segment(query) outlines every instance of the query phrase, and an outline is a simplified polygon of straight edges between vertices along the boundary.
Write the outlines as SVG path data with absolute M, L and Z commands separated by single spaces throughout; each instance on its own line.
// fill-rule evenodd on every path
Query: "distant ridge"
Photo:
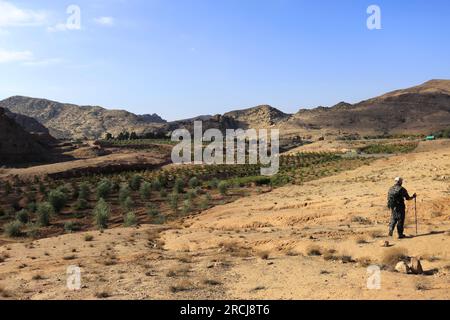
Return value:
M 34 118 L 49 129 L 54 137 L 66 139 L 85 138 L 96 139 L 102 137 L 107 131 L 115 135 L 125 130 L 138 133 L 155 132 L 168 134 L 175 129 L 180 128 L 192 129 L 194 120 L 202 120 L 205 128 L 231 129 L 242 128 L 279 128 L 281 133 L 298 136 L 307 135 L 337 135 L 354 134 L 369 135 L 398 134 L 427 134 L 450 127 L 450 80 L 431 80 L 421 85 L 395 91 L 354 104 L 341 102 L 332 107 L 320 107 L 313 109 L 302 109 L 294 114 L 288 114 L 266 104 L 247 109 L 231 111 L 221 115 L 204 115 L 179 121 L 167 122 L 157 115 L 137 115 L 121 110 L 109 110 L 99 107 L 65 104 L 43 99 L 39 99 L 16 96 L 0 101 L 0 107 L 6 108 L 15 113 Z
M 49 129 L 52 136 L 62 139 L 84 139 L 82 138 L 96 139 L 102 137 L 107 131 L 115 135 L 125 130 L 141 133 L 152 128 L 167 122 L 156 114 L 150 115 L 136 115 L 124 110 L 108 110 L 104 108 L 95 106 L 80 106 L 72 104 L 66 104 L 44 99 L 32 98 L 20 96 L 14 96 L 0 102 L 0 107 L 7 109 L 14 113 L 34 118 L 40 123 Z

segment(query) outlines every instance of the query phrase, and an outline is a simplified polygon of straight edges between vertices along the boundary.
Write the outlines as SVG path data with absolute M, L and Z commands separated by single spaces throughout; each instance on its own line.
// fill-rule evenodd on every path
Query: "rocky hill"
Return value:
M 427 134 L 450 127 L 450 80 L 432 80 L 421 85 L 407 89 L 399 90 L 352 105 L 344 102 L 330 108 L 318 108 L 310 110 L 301 110 L 290 118 L 285 127 L 301 127 L 327 131 L 341 131 L 357 133 L 378 134 Z
M 49 157 L 49 151 L 48 147 L 41 143 L 37 137 L 29 133 L 20 126 L 12 119 L 6 115 L 5 109 L 0 108 L 0 165 L 31 163 L 47 161 Z
M 126 111 L 120 110 L 109 110 L 95 106 L 81 106 L 61 103 L 44 99 L 40 99 L 17 96 L 0 101 L 0 106 L 9 110 L 14 113 L 34 118 L 43 125 L 48 128 L 52 136 L 61 139 L 80 139 L 85 138 L 96 139 L 102 137 L 107 131 L 115 135 L 124 130 L 133 131 L 141 133 L 166 122 L 157 115 L 136 115 Z
M 263 105 L 248 109 L 232 111 L 221 115 L 212 116 L 210 115 L 167 123 L 156 115 L 136 115 L 126 111 L 110 110 L 98 107 L 64 104 L 47 100 L 22 97 L 13 97 L 0 102 L 0 107 L 8 108 L 12 112 L 34 118 L 49 129 L 53 136 L 59 138 L 87 138 L 96 139 L 102 137 L 107 131 L 115 135 L 125 130 L 138 133 L 155 132 L 167 134 L 178 128 L 192 129 L 194 120 L 202 120 L 205 128 L 231 129 L 242 128 L 279 128 L 283 136 L 301 137 L 331 135 L 337 136 L 349 134 L 372 135 L 395 134 L 428 134 L 450 127 L 450 80 L 432 80 L 419 86 L 395 91 L 354 104 L 341 102 L 332 107 L 320 107 L 313 109 L 302 109 L 294 114 L 287 114 L 268 105 Z
M 286 114 L 279 110 L 268 105 L 263 105 L 247 109 L 232 111 L 224 114 L 224 116 L 231 118 L 243 125 L 243 127 L 260 128 L 265 128 L 274 126 L 284 122 L 288 120 L 292 115 Z

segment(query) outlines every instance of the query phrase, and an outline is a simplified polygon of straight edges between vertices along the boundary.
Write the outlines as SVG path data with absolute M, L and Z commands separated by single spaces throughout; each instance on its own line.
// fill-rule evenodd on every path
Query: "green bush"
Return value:
M 79 211 L 86 210 L 88 208 L 89 204 L 87 201 L 87 200 L 80 198 L 75 203 L 73 208 L 75 209 L 73 210 Z
M 144 199 L 144 201 L 149 199 L 151 194 L 152 186 L 149 182 L 146 181 L 142 183 L 140 189 L 140 194 L 143 201 Z
M 55 212 L 58 213 L 63 209 L 67 202 L 68 198 L 66 193 L 61 189 L 57 189 L 49 192 L 48 199 L 49 203 L 53 206 Z
M 135 191 L 137 191 L 139 190 L 143 180 L 142 176 L 135 174 L 131 179 L 129 183 L 130 188 Z
M 169 204 L 172 210 L 176 212 L 177 212 L 178 208 L 179 200 L 179 195 L 176 193 L 171 193 L 169 197 Z
M 208 182 L 208 188 L 213 189 L 217 189 L 219 184 L 219 180 L 217 178 L 213 178 L 212 180 Z
M 47 202 L 43 202 L 38 205 L 37 210 L 37 222 L 39 226 L 44 227 L 49 225 L 51 216 L 54 212 L 53 206 L 49 203 Z
M 191 200 L 186 200 L 183 202 L 183 206 L 182 210 L 184 214 L 187 214 L 191 212 L 192 210 L 192 204 Z
M 162 184 L 158 178 L 152 181 L 152 189 L 155 191 L 160 191 L 162 187 Z
M 107 179 L 103 179 L 102 182 L 101 180 L 97 186 L 97 198 L 99 199 L 103 198 L 104 199 L 110 194 L 112 190 L 112 186 L 111 182 Z
M 184 189 L 185 184 L 184 183 L 183 179 L 179 178 L 176 178 L 174 185 L 174 191 L 178 193 L 182 193 Z
M 27 206 L 27 210 L 32 213 L 35 213 L 37 209 L 37 205 L 36 202 L 32 201 L 34 202 L 30 202 Z
M 124 218 L 124 225 L 125 227 L 129 227 L 137 225 L 137 218 L 134 212 L 130 212 L 126 214 Z
M 121 205 L 123 209 L 127 210 L 131 210 L 134 206 L 135 205 L 134 202 L 131 197 L 127 197 Z
M 121 185 L 119 192 L 119 203 L 122 205 L 124 205 L 125 201 L 130 197 L 131 193 L 131 192 L 128 186 L 126 185 Z
M 152 223 L 156 225 L 161 225 L 166 223 L 167 219 L 166 217 L 160 214 L 161 215 L 154 216 L 152 220 Z
M 24 224 L 25 224 L 29 222 L 29 214 L 27 210 L 24 209 L 16 213 L 16 220 Z
M 189 190 L 186 195 L 186 199 L 191 200 L 195 199 L 195 198 L 197 195 L 197 191 L 195 190 Z
M 198 178 L 196 177 L 194 177 L 189 180 L 189 187 L 193 189 L 194 189 L 199 186 L 200 186 L 200 182 Z
M 160 213 L 159 211 L 154 204 L 150 203 L 147 208 L 147 215 L 151 217 L 154 217 L 159 215 Z
M 12 238 L 21 236 L 22 234 L 21 232 L 22 224 L 21 222 L 16 220 L 8 223 L 4 226 L 4 231 L 5 235 Z
M 110 216 L 110 208 L 106 202 L 103 198 L 100 198 L 95 207 L 93 211 L 94 221 L 95 225 L 101 230 L 107 228 L 108 221 Z
M 64 224 L 64 230 L 68 233 L 70 233 L 81 230 L 79 224 L 73 221 L 69 221 Z
M 201 210 L 205 210 L 209 208 L 210 206 L 210 197 L 206 196 L 208 195 L 210 194 L 208 194 L 201 200 L 200 204 L 200 208 Z
M 222 181 L 218 184 L 218 188 L 221 195 L 226 195 L 229 187 L 227 182 L 223 181 Z
M 372 144 L 365 147 L 360 148 L 359 151 L 366 154 L 391 154 L 404 153 L 408 153 L 412 151 L 416 148 L 418 144 L 414 142 L 410 143 L 405 143 L 383 144 Z
M 90 188 L 88 183 L 86 182 L 82 182 L 81 184 L 80 182 L 78 194 L 78 199 L 88 200 L 89 198 L 90 192 Z

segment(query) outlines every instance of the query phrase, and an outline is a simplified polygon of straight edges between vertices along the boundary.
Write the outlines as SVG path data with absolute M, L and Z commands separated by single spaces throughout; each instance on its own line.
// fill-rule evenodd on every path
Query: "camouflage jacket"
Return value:
M 404 199 L 410 200 L 411 198 L 408 193 L 406 189 L 404 187 L 397 185 L 393 185 L 395 186 L 391 187 L 388 193 L 388 205 L 387 203 L 388 208 L 393 209 L 403 209 L 405 208 L 405 204 Z

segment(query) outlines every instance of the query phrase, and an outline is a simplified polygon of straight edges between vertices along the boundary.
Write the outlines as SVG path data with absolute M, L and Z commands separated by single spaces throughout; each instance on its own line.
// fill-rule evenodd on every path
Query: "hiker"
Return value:
M 395 179 L 395 185 L 390 188 L 388 195 L 388 208 L 392 210 L 392 215 L 390 224 L 389 229 L 389 236 L 393 236 L 394 231 L 396 224 L 399 237 L 399 239 L 405 238 L 404 232 L 405 212 L 405 199 L 409 201 L 414 199 L 418 196 L 415 194 L 411 197 L 406 190 L 403 186 L 402 188 L 403 180 L 400 176 Z

